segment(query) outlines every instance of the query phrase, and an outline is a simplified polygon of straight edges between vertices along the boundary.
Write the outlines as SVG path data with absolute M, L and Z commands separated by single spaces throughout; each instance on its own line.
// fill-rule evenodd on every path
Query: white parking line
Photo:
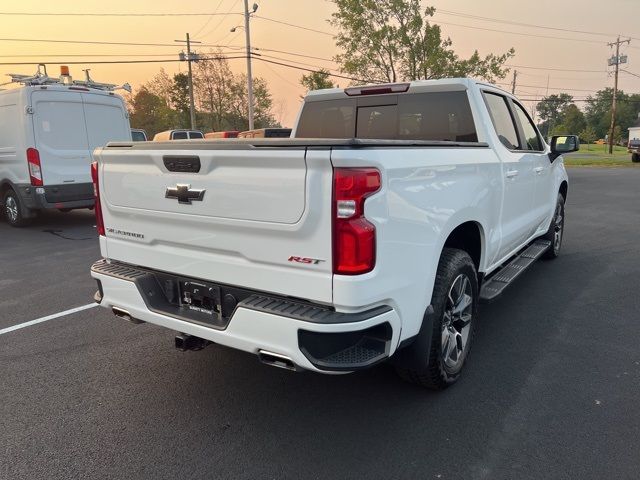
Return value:
M 85 305 L 50 315 L 26 322 L 2 329 L 0 329 L 0 335 L 1 335 L 30 326 L 47 321 L 75 313 L 92 308 L 99 305 L 96 303 L 92 303 Z

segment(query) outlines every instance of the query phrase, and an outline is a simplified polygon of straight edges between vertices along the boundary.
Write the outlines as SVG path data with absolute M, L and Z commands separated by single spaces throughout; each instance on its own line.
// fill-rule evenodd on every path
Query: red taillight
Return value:
M 41 164 L 38 150 L 34 148 L 28 148 L 26 152 L 30 178 L 31 184 L 33 186 L 43 186 L 43 180 L 41 168 Z
M 375 226 L 364 217 L 364 207 L 365 199 L 381 187 L 380 172 L 374 168 L 334 168 L 333 213 L 333 257 L 334 273 L 345 275 L 355 275 L 372 271 L 375 265 L 376 249 L 376 237 Z
M 94 189 L 95 205 L 96 226 L 98 234 L 104 236 L 105 234 L 105 230 L 101 208 L 100 197 L 99 185 L 98 164 L 96 161 L 91 164 L 91 175 Z

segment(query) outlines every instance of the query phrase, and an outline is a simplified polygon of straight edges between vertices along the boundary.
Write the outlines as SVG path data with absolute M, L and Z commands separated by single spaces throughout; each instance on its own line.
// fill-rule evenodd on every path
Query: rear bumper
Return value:
M 71 184 L 55 185 L 40 187 L 34 187 L 30 185 L 18 185 L 17 189 L 25 207 L 32 210 L 49 209 L 67 209 L 92 208 L 95 202 L 93 192 L 93 187 L 91 183 L 81 183 L 79 184 Z
M 184 318 L 177 314 L 168 314 L 158 311 L 148 304 L 135 281 L 101 267 L 106 264 L 102 261 L 93 265 L 91 275 L 98 281 L 100 293 L 97 297 L 101 306 L 110 309 L 116 308 L 127 311 L 133 318 L 208 340 L 223 345 L 258 355 L 260 351 L 269 351 L 289 358 L 297 367 L 318 372 L 347 372 L 369 367 L 384 360 L 393 354 L 399 342 L 400 320 L 396 311 L 385 305 L 359 313 L 345 314 L 334 312 L 328 308 L 270 297 L 260 294 L 253 295 L 239 302 L 227 322 L 218 328 Z M 135 270 L 134 266 L 123 267 Z

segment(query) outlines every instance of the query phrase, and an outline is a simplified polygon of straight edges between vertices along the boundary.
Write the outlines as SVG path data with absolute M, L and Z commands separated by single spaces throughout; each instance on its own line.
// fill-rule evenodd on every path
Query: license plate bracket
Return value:
M 193 312 L 199 313 L 205 316 L 204 318 L 210 317 L 211 321 L 218 321 L 221 317 L 221 292 L 219 286 L 191 281 L 179 281 L 180 302 L 180 306 Z

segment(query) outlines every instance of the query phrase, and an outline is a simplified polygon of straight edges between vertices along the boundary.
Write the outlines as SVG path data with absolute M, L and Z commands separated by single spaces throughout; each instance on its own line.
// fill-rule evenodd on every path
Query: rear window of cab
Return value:
M 347 138 L 477 142 L 477 135 L 467 95 L 463 90 L 452 92 L 435 92 L 361 97 L 330 100 L 311 101 L 304 104 L 296 132 L 296 138 L 332 138 L 343 139 Z

